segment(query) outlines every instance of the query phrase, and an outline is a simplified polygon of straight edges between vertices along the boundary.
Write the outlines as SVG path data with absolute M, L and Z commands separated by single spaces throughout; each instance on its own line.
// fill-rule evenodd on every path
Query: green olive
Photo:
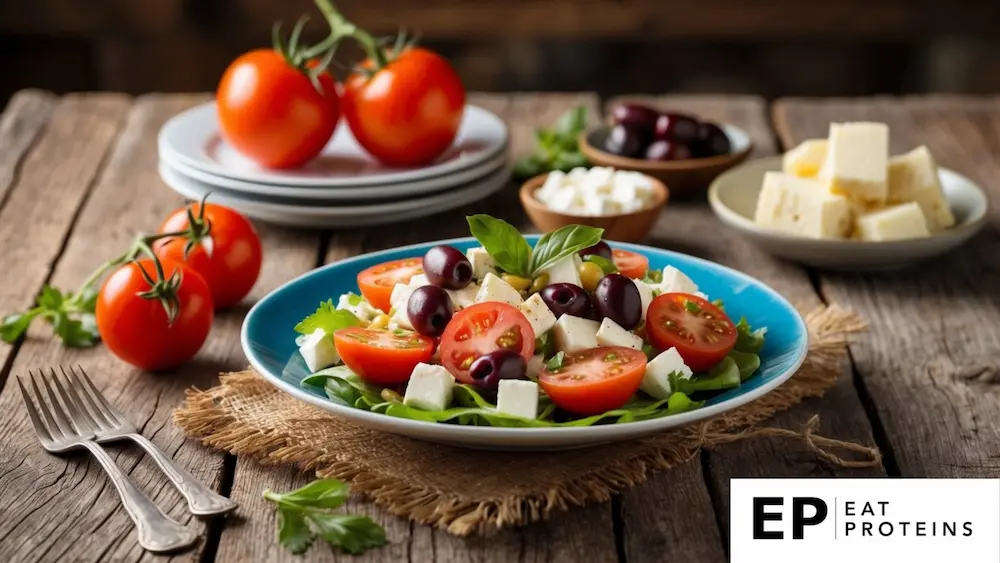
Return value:
M 385 388 L 381 391 L 380 395 L 383 400 L 387 402 L 395 402 L 400 403 L 403 401 L 403 397 L 397 392 L 389 388 Z
M 530 279 L 505 273 L 500 276 L 501 278 L 515 289 L 520 292 L 526 291 L 532 283 Z
M 603 276 L 604 278 L 604 272 L 598 265 L 592 262 L 583 262 L 578 267 L 578 272 L 580 276 L 582 285 L 584 289 L 591 292 L 595 290 L 598 283 Z
M 548 273 L 543 273 L 536 277 L 532 281 L 529 289 L 531 293 L 535 293 L 539 292 L 543 289 L 549 284 L 550 277 Z

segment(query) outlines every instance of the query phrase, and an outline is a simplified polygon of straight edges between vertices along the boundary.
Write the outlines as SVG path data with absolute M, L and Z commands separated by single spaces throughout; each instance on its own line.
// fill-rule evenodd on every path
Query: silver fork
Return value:
M 222 514 L 231 511 L 238 505 L 228 498 L 217 493 L 197 480 L 185 470 L 176 464 L 152 442 L 140 434 L 132 423 L 128 421 L 122 413 L 110 405 L 81 367 L 78 370 L 70 366 L 68 373 L 61 365 L 60 370 L 67 379 L 70 390 L 79 389 L 83 399 L 80 403 L 90 414 L 90 418 L 93 422 L 97 443 L 103 443 L 124 440 L 133 440 L 145 450 L 187 501 L 191 513 L 199 516 Z
M 105 450 L 93 440 L 95 434 L 85 415 L 80 409 L 78 399 L 71 386 L 69 393 L 59 380 L 54 371 L 50 369 L 51 377 L 37 377 L 29 371 L 29 380 L 34 393 L 34 401 L 18 375 L 17 380 L 33 427 L 44 449 L 52 453 L 63 453 L 71 450 L 86 449 L 97 459 L 118 491 L 123 505 L 136 526 L 139 544 L 145 549 L 154 552 L 174 551 L 194 544 L 199 536 L 163 513 L 131 480 L 115 463 Z M 46 403 L 35 379 L 40 379 L 46 390 L 51 408 Z M 50 384 L 50 379 L 57 389 L 63 404 L 59 402 Z

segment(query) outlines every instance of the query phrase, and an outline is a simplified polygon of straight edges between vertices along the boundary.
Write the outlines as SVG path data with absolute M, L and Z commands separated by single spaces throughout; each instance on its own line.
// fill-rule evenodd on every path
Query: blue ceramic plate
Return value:
M 253 307 L 244 321 L 241 338 L 243 348 L 252 366 L 272 384 L 295 397 L 367 427 L 424 440 L 484 449 L 518 449 L 533 450 L 570 448 L 645 436 L 721 414 L 761 397 L 788 379 L 801 365 L 806 355 L 808 339 L 805 323 L 794 307 L 775 291 L 756 279 L 721 265 L 679 253 L 632 244 L 611 243 L 615 247 L 640 253 L 649 258 L 651 269 L 673 265 L 689 276 L 710 299 L 722 299 L 729 314 L 735 319 L 745 315 L 752 326 L 768 328 L 760 370 L 742 385 L 712 398 L 701 409 L 645 421 L 589 427 L 511 428 L 465 426 L 409 420 L 366 411 L 333 403 L 319 387 L 302 388 L 299 382 L 310 374 L 297 351 L 293 326 L 315 310 L 319 302 L 357 289 L 355 278 L 361 270 L 384 261 L 421 256 L 433 245 L 449 244 L 463 251 L 480 244 L 472 237 L 407 246 L 355 257 L 314 270 L 273 291 Z M 525 237 L 534 245 L 538 235 Z

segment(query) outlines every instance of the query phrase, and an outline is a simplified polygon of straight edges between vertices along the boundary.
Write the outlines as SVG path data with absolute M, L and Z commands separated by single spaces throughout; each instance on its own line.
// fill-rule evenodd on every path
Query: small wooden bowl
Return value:
M 627 242 L 636 242 L 645 238 L 655 224 L 669 197 L 669 191 L 666 185 L 655 178 L 650 177 L 654 192 L 653 201 L 646 207 L 635 212 L 613 215 L 604 215 L 598 216 L 569 214 L 554 210 L 535 198 L 534 192 L 544 184 L 548 174 L 543 174 L 527 180 L 520 189 L 520 200 L 532 223 L 543 233 L 553 231 L 564 226 L 575 224 L 585 225 L 604 229 L 604 238 L 608 240 Z
M 738 127 L 727 124 L 720 124 L 730 140 L 733 151 L 727 154 L 711 157 L 672 161 L 654 161 L 618 156 L 602 150 L 611 127 L 606 126 L 580 135 L 579 140 L 580 150 L 594 166 L 604 166 L 619 169 L 637 171 L 661 181 L 670 187 L 672 194 L 676 197 L 688 197 L 705 191 L 711 182 L 719 175 L 747 159 L 754 147 L 748 134 Z

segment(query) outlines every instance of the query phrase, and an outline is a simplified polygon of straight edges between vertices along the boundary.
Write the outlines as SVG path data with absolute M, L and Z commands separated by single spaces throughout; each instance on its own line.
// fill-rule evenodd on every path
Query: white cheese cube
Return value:
M 357 295 L 348 294 L 344 294 L 339 297 L 336 309 L 349 311 L 358 318 L 364 321 L 370 321 L 383 312 L 371 306 L 364 298 Z M 352 305 L 352 300 L 357 303 Z
M 802 178 L 816 177 L 827 155 L 828 139 L 811 139 L 803 142 L 783 155 L 783 172 Z
M 551 329 L 555 324 L 557 320 L 555 316 L 538 293 L 534 293 L 526 300 L 517 307 L 524 315 L 529 322 L 536 337 L 540 336 Z
M 835 239 L 847 237 L 851 231 L 852 210 L 850 201 L 845 196 L 828 193 L 817 181 L 799 178 L 779 172 L 770 171 L 765 173 L 763 185 L 759 195 L 754 222 L 790 234 L 815 238 L 830 238 Z
M 609 193 L 612 185 L 612 181 L 615 170 L 610 167 L 592 167 L 578 184 L 580 191 L 592 194 L 604 194 Z
M 670 384 L 669 377 L 672 373 L 677 373 L 682 379 L 688 379 L 693 375 L 692 371 L 684 362 L 676 348 L 671 348 L 656 356 L 653 360 L 649 361 L 640 388 L 644 392 L 657 399 L 667 399 L 673 392 Z
M 570 170 L 567 174 L 565 183 L 571 183 L 576 184 L 580 182 L 587 175 L 588 169 L 585 167 L 577 167 Z
M 407 307 L 405 305 L 401 308 L 396 308 L 392 316 L 391 316 L 388 328 L 393 329 L 397 329 L 414 330 L 408 316 Z
M 552 335 L 555 340 L 556 349 L 566 353 L 571 353 L 597 347 L 597 333 L 601 325 L 596 321 L 570 315 L 564 314 L 557 321 L 552 330 Z
M 635 175 L 620 170 L 614 177 L 611 193 L 613 200 L 619 203 L 623 206 L 628 206 L 638 201 L 641 203 L 644 198 L 639 191 L 638 180 Z
M 641 350 L 643 345 L 643 341 L 641 337 L 622 327 L 614 321 L 609 318 L 604 318 L 596 335 L 596 339 L 599 346 L 615 346 L 631 348 L 637 350 Z
M 558 170 L 554 170 L 548 174 L 544 183 L 535 193 L 536 199 L 545 202 L 557 191 L 565 185 L 566 185 L 566 174 Z
M 527 419 L 536 419 L 539 394 L 537 383 L 532 381 L 508 379 L 499 381 L 498 391 L 497 410 L 502 413 Z
M 340 362 L 340 358 L 335 346 L 332 335 L 327 334 L 323 329 L 317 329 L 312 333 L 305 336 L 299 348 L 299 351 L 305 361 L 309 371 L 314 373 L 325 368 L 332 366 Z
M 452 301 L 453 306 L 457 309 L 460 309 L 468 307 L 475 303 L 475 299 L 481 286 L 471 283 L 467 286 L 459 290 L 446 290 Z
M 582 208 L 583 202 L 578 191 L 571 186 L 566 186 L 553 193 L 546 203 L 548 207 L 554 210 L 566 213 L 574 212 Z
M 609 197 L 602 195 L 587 197 L 584 201 L 584 211 L 586 215 L 600 216 L 621 214 L 622 210 L 622 205 Z
M 698 286 L 687 276 L 675 267 L 667 265 L 663 270 L 661 282 L 654 287 L 660 294 L 669 293 L 680 293 L 695 294 L 698 290 Z
M 820 178 L 832 193 L 845 195 L 851 198 L 866 201 L 881 202 L 886 200 L 888 190 L 887 175 L 889 140 L 888 126 L 883 123 L 835 123 L 830 125 L 827 154 L 819 174 Z
M 541 354 L 537 354 L 528 360 L 526 370 L 526 375 L 533 380 L 537 380 L 538 377 L 541 371 L 545 366 L 545 362 L 544 358 Z
M 582 287 L 581 280 L 577 268 L 578 264 L 577 259 L 582 261 L 577 254 L 566 257 L 539 273 L 549 274 L 548 284 L 563 283 L 570 283 Z
M 423 286 L 432 285 L 427 275 L 422 273 L 411 277 L 407 285 L 408 285 L 415 289 Z
M 473 277 L 481 281 L 488 273 L 496 274 L 496 264 L 483 247 L 475 247 L 467 251 L 466 256 L 472 266 L 473 272 Z
M 653 299 L 654 286 L 652 286 L 639 279 L 633 279 L 632 281 L 639 291 L 641 306 L 641 318 L 644 322 L 650 304 Z
M 703 299 L 707 301 L 710 301 L 708 295 L 700 291 L 697 291 L 693 292 L 694 295 Z
M 943 191 L 938 174 L 938 166 L 926 146 L 921 146 L 905 154 L 894 157 L 889 160 L 888 177 L 888 202 L 895 203 L 916 202 L 922 209 L 930 232 L 937 232 L 953 226 L 955 220 Z
M 509 284 L 494 274 L 491 273 L 486 275 L 475 297 L 475 302 L 478 303 L 493 301 L 503 302 L 516 307 L 523 303 L 523 299 L 518 291 Z
M 423 363 L 418 363 L 414 368 L 408 382 L 403 401 L 405 405 L 418 409 L 431 411 L 446 409 L 452 402 L 455 378 L 442 366 Z
M 910 239 L 926 237 L 930 236 L 924 216 L 919 205 L 913 201 L 866 214 L 857 220 L 857 228 L 860 239 L 868 241 L 884 241 Z

